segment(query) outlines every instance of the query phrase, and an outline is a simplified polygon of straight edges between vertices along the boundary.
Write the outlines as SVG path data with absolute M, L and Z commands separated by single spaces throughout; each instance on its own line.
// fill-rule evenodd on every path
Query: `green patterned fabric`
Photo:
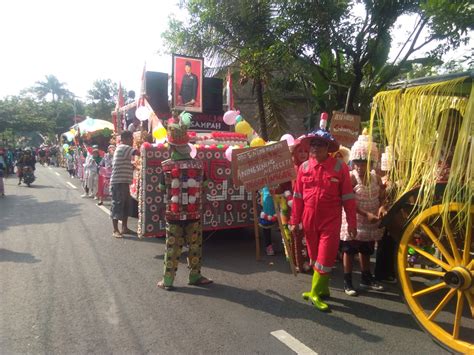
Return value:
M 202 248 L 202 226 L 200 221 L 187 222 L 171 223 L 167 222 L 166 227 L 166 249 L 164 261 L 164 285 L 168 287 L 172 286 L 178 267 L 183 245 L 187 244 L 189 246 L 188 259 L 188 265 L 190 269 L 189 279 L 189 283 L 194 283 L 201 278 Z

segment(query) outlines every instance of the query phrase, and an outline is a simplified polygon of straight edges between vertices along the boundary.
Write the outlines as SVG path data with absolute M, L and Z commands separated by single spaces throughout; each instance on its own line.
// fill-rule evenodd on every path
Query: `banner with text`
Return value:
M 337 141 L 342 145 L 350 148 L 357 139 L 360 131 L 360 116 L 356 115 L 353 115 L 337 111 L 333 111 L 333 116 L 331 117 L 330 132 Z
M 242 183 L 247 191 L 255 191 L 265 186 L 274 186 L 284 182 L 290 181 L 296 178 L 296 172 L 292 160 L 291 154 L 288 147 L 287 141 L 282 141 L 273 144 L 243 151 L 235 155 L 233 160 L 234 182 L 237 185 Z

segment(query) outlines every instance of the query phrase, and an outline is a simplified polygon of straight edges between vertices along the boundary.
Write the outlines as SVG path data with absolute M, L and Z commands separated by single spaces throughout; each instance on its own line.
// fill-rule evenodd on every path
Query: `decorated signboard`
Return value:
M 235 159 L 233 159 L 233 168 L 234 172 L 233 177 L 235 185 L 244 184 L 246 191 L 255 191 L 265 186 L 274 186 L 284 182 L 290 181 L 296 178 L 296 174 L 292 160 L 291 154 L 289 150 L 287 140 L 276 143 L 252 149 L 248 149 L 236 154 Z
M 350 148 L 357 139 L 359 135 L 360 129 L 360 116 L 354 115 L 349 114 L 337 111 L 333 111 L 333 116 L 331 117 L 330 132 L 338 142 L 342 145 Z
M 222 115 L 209 114 L 203 113 L 193 113 L 193 119 L 191 120 L 191 124 L 190 129 L 197 131 L 230 131 L 230 126 L 225 123 Z M 158 124 L 158 118 L 165 121 L 171 117 L 170 113 L 162 114 L 155 116 L 150 119 L 150 131 L 152 132 Z
M 232 181 L 231 167 L 229 162 L 225 157 L 225 148 L 206 148 L 200 145 L 197 149 L 197 158 L 204 163 L 204 173 L 208 182 L 204 190 L 202 219 L 203 219 L 203 230 L 214 230 L 245 227 L 253 225 L 252 194 L 245 191 L 243 186 L 235 186 Z M 142 151 L 142 172 L 141 187 L 139 197 L 139 222 L 138 233 L 140 237 L 148 237 L 163 236 L 165 232 L 165 205 L 163 201 L 163 194 L 159 189 L 159 180 L 162 173 L 161 161 L 169 159 L 169 149 L 164 145 L 158 145 Z

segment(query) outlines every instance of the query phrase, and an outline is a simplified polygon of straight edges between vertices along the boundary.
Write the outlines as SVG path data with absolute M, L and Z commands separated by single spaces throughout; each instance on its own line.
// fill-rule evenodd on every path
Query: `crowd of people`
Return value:
M 358 289 L 382 291 L 386 288 L 381 283 L 396 283 L 393 259 L 386 256 L 394 253 L 395 244 L 381 225 L 381 221 L 387 210 L 386 185 L 386 173 L 380 169 L 380 154 L 368 135 L 362 134 L 350 149 L 340 146 L 327 130 L 320 129 L 299 138 L 290 148 L 297 175 L 297 180 L 272 190 L 265 188 L 261 191 L 262 209 L 259 221 L 262 228 L 267 255 L 274 255 L 270 230 L 276 224 L 276 218 L 266 218 L 275 214 L 273 199 L 280 199 L 284 195 L 288 201 L 288 207 L 280 210 L 282 225 L 290 229 L 293 248 L 290 252 L 298 272 L 313 272 L 312 291 L 303 293 L 303 299 L 310 299 L 314 306 L 323 311 L 328 309 L 328 305 L 322 300 L 329 295 L 329 275 L 338 259 L 342 262 L 344 274 L 344 292 L 350 296 L 358 296 Z M 359 260 L 361 275 L 359 287 L 355 288 L 352 280 L 353 262 L 356 254 Z M 375 276 L 371 269 L 370 256 L 374 254 L 376 243 L 378 256 L 376 260 Z
M 98 200 L 98 205 L 102 205 L 106 197 L 110 195 L 109 183 L 112 170 L 112 162 L 115 150 L 115 145 L 109 145 L 106 152 L 99 149 L 97 145 L 88 146 L 84 144 L 77 146 L 71 146 L 64 150 L 63 166 L 67 171 L 70 177 L 80 179 L 83 190 L 82 198 L 90 198 Z
M 5 188 L 4 179 L 16 175 L 18 178 L 18 185 L 20 185 L 23 181 L 29 185 L 34 179 L 34 172 L 36 168 L 37 159 L 40 148 L 34 149 L 28 147 L 24 148 L 19 148 L 15 149 L 11 148 L 0 148 L 0 196 L 5 197 Z M 27 174 L 30 178 L 30 180 L 24 179 Z
M 363 133 L 350 149 L 340 146 L 325 128 L 326 123 L 322 121 L 321 128 L 297 139 L 290 147 L 297 176 L 296 180 L 276 187 L 265 187 L 260 191 L 261 209 L 259 224 L 263 231 L 266 254 L 270 256 L 275 255 L 272 243 L 271 232 L 279 219 L 290 234 L 292 249 L 284 251 L 290 254 L 298 272 L 312 272 L 313 277 L 310 291 L 303 293 L 303 298 L 310 301 L 319 310 L 325 311 L 330 308 L 324 300 L 329 296 L 329 276 L 337 260 L 341 261 L 344 274 L 344 292 L 350 296 L 358 296 L 358 289 L 384 291 L 383 282 L 395 283 L 394 260 L 395 243 L 380 223 L 388 208 L 387 190 L 388 186 L 387 171 L 382 170 L 381 155 L 371 137 Z M 132 147 L 132 131 L 123 131 L 120 138 L 121 145 L 109 145 L 106 151 L 102 151 L 96 146 L 81 145 L 64 148 L 64 153 L 59 159 L 52 149 L 22 150 L 0 149 L 0 176 L 12 175 L 16 166 L 20 185 L 24 166 L 34 170 L 37 159 L 42 164 L 57 165 L 59 160 L 71 178 L 80 178 L 84 192 L 81 197 L 97 199 L 100 206 L 106 196 L 111 196 L 112 237 L 119 238 L 130 232 L 127 225 L 130 206 L 130 185 L 133 173 L 132 156 L 140 153 Z M 190 284 L 207 284 L 213 282 L 200 274 L 201 262 L 202 227 L 200 220 L 200 203 L 192 202 L 188 194 L 190 186 L 197 191 L 203 179 L 201 163 L 189 156 L 187 127 L 179 115 L 168 122 L 168 140 L 171 152 L 171 159 L 162 163 L 164 173 L 159 187 L 165 192 L 167 245 L 163 278 L 157 285 L 161 288 L 171 290 L 182 245 L 188 244 L 196 262 L 191 264 Z M 359 288 L 355 288 L 352 277 L 355 257 L 357 255 L 361 274 Z M 377 249 L 375 269 L 372 273 L 370 258 Z M 0 185 L 0 194 L 4 196 L 3 181 Z M 181 206 L 179 201 L 187 201 L 186 206 Z M 185 199 L 179 197 L 180 192 L 186 195 Z M 278 211 L 274 210 L 277 205 L 283 207 Z M 185 187 L 181 188 L 181 178 Z M 202 196 L 199 191 L 194 196 Z M 118 228 L 122 221 L 122 231 Z

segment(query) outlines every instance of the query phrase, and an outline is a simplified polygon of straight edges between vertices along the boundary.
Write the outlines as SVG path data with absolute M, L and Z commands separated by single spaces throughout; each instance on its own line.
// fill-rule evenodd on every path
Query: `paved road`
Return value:
M 32 188 L 17 185 L 13 178 L 6 180 L 6 198 L 0 200 L 0 353 L 142 353 L 180 354 L 185 353 L 242 353 L 293 354 L 290 348 L 270 333 L 283 330 L 317 353 L 444 353 L 416 324 L 394 290 L 384 293 L 367 293 L 353 299 L 341 292 L 342 273 L 339 267 L 334 274 L 331 305 L 333 310 L 331 314 L 322 314 L 300 299 L 300 293 L 310 285 L 310 275 L 292 276 L 282 256 L 266 257 L 260 262 L 255 262 L 253 241 L 250 233 L 238 231 L 209 235 L 204 244 L 204 274 L 217 282 L 207 289 L 186 286 L 186 266 L 181 263 L 176 283 L 179 288 L 171 293 L 154 287 L 161 271 L 164 248 L 163 239 L 138 240 L 134 238 L 112 239 L 109 216 L 90 200 L 80 199 L 79 181 L 68 179 L 63 169 L 38 166 L 38 178 Z

